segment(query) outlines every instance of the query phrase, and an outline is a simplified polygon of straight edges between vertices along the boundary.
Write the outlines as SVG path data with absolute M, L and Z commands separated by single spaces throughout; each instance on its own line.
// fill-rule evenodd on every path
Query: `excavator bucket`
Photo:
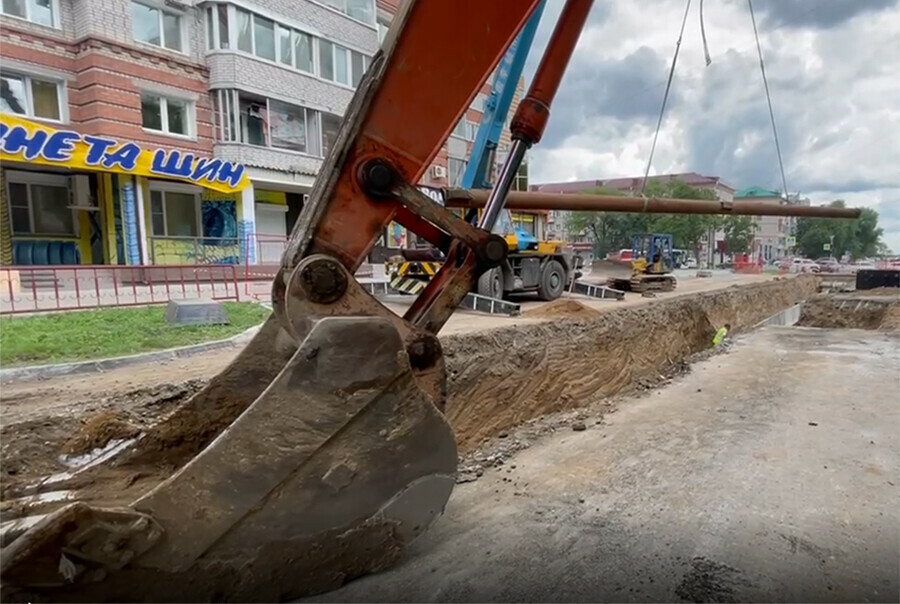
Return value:
M 420 220 L 395 199 L 378 197 L 360 185 L 360 166 L 372 158 L 389 163 L 406 184 L 416 182 L 538 2 L 484 2 L 480 0 L 406 0 L 347 109 L 343 123 L 295 227 L 271 292 L 275 312 L 233 362 L 172 414 L 136 438 L 71 472 L 49 477 L 5 497 L 0 556 L 0 587 L 4 601 L 276 601 L 326 591 L 358 576 L 387 568 L 399 560 L 405 548 L 440 516 L 456 481 L 457 453 L 454 435 L 442 413 L 446 388 L 444 362 L 436 333 L 479 275 L 474 253 L 498 263 L 497 245 L 473 227 L 449 222 L 437 206 L 427 218 L 469 238 L 466 247 L 450 248 L 447 271 L 425 291 L 430 297 L 416 308 L 418 320 L 395 316 L 352 277 L 388 224 L 395 218 L 434 236 L 435 227 Z M 441 43 L 449 31 L 465 44 Z M 381 183 L 377 168 L 368 181 Z

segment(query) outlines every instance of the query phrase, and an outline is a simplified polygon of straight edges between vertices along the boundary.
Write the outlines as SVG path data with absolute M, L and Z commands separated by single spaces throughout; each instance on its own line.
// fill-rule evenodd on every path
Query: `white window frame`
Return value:
M 221 89 L 212 91 L 213 115 L 219 113 L 219 118 L 215 124 L 215 134 L 217 142 L 245 145 L 270 149 L 280 152 L 292 153 L 317 159 L 325 159 L 325 147 L 324 114 L 336 115 L 341 120 L 342 116 L 332 113 L 325 109 L 306 105 L 301 105 L 287 101 L 266 97 L 264 105 L 267 117 L 271 115 L 270 101 L 274 101 L 287 104 L 305 110 L 306 122 L 307 150 L 309 148 L 310 112 L 316 114 L 314 119 L 318 138 L 318 154 L 277 147 L 272 144 L 270 119 L 266 120 L 265 129 L 266 145 L 257 145 L 246 142 L 247 137 L 244 125 L 240 119 L 240 91 L 235 89 Z M 264 104 L 259 100 L 260 105 Z
M 165 6 L 164 2 L 158 2 L 154 0 L 130 0 L 129 7 L 129 15 L 131 22 L 132 29 L 131 33 L 133 41 L 138 44 L 163 51 L 168 52 L 185 55 L 190 54 L 190 41 L 186 21 L 186 14 L 181 11 L 173 10 Z M 141 40 L 137 39 L 133 19 L 133 10 L 132 8 L 134 4 L 157 10 L 161 44 L 157 45 Z M 163 13 L 178 17 L 181 44 L 181 48 L 177 49 L 168 48 L 165 44 L 165 33 Z
M 64 80 L 58 78 L 38 76 L 16 70 L 3 70 L 2 74 L 6 76 L 22 78 L 24 80 L 26 99 L 26 111 L 25 116 L 31 119 L 52 123 L 68 123 L 68 110 L 66 84 Z M 55 84 L 57 92 L 57 98 L 60 116 L 58 120 L 51 118 L 36 116 L 34 113 L 33 93 L 31 84 L 32 80 Z
M 322 0 L 313 0 L 313 1 L 329 10 L 337 13 L 357 23 L 363 24 L 369 27 L 376 28 L 377 18 L 377 6 L 375 0 L 370 0 L 371 6 L 372 21 L 370 22 L 364 21 L 350 15 L 346 0 L 340 0 L 343 5 L 343 9 L 335 7 Z
M 0 13 L 5 17 L 28 22 L 43 27 L 49 27 L 55 29 L 61 29 L 60 18 L 60 9 L 59 0 L 51 0 L 51 25 L 46 25 L 33 20 L 31 13 L 33 0 L 25 0 L 25 16 L 23 17 L 8 13 L 2 12 L 2 4 L 0 4 Z
M 350 90 L 355 90 L 353 83 L 353 52 L 363 57 L 363 76 L 370 65 L 372 57 L 364 51 L 323 36 L 311 30 L 281 21 L 276 16 L 263 11 L 257 11 L 244 4 L 234 4 L 223 2 L 215 2 L 207 5 L 208 10 L 204 12 L 203 19 L 208 22 L 203 25 L 205 44 L 205 52 L 227 51 L 239 53 L 270 64 L 301 73 Z M 320 44 L 324 41 L 347 52 L 346 69 L 348 76 L 348 83 L 342 83 L 335 79 L 329 79 L 323 76 L 320 67 L 321 55 Z M 275 22 L 275 60 L 257 55 L 254 21 L 257 16 Z M 309 36 L 312 41 L 312 70 L 308 71 L 297 66 L 296 47 L 293 43 L 295 33 Z M 238 34 L 237 13 L 238 9 L 250 15 L 250 51 L 239 49 L 238 44 Z M 220 47 L 221 35 L 216 8 L 223 4 L 227 9 L 229 33 L 228 46 Z M 280 39 L 280 30 L 288 30 L 292 32 L 291 57 L 290 64 L 282 62 Z M 332 54 L 332 69 L 336 73 L 338 64 L 337 53 Z M 208 21 L 212 13 L 213 22 L 212 29 L 214 39 L 210 40 L 210 29 Z
M 171 192 L 175 193 L 190 194 L 194 196 L 195 214 L 195 223 L 197 235 L 193 237 L 198 239 L 203 237 L 202 205 L 201 188 L 192 185 L 151 180 L 149 184 L 148 207 L 148 215 L 150 218 L 150 234 L 151 238 L 163 239 L 191 239 L 190 236 L 168 235 L 168 228 L 166 210 L 166 193 Z M 153 223 L 152 219 L 153 213 L 152 196 L 153 192 L 162 192 L 163 226 L 166 234 L 162 235 L 158 235 L 153 232 Z
M 383 19 L 376 15 L 376 25 L 378 40 L 379 45 L 383 44 L 385 38 L 390 28 L 390 20 Z
M 73 221 L 73 230 L 72 234 L 48 233 L 34 232 L 34 206 L 31 196 L 31 185 L 43 185 L 66 188 L 67 192 L 71 195 L 68 177 L 63 175 L 34 172 L 6 170 L 6 185 L 7 209 L 10 227 L 10 235 L 16 237 L 46 237 L 69 238 L 78 239 L 80 226 L 76 210 L 71 210 Z M 14 232 L 12 209 L 13 205 L 10 190 L 10 184 L 26 184 L 29 215 L 29 233 L 25 234 Z
M 160 113 L 162 130 L 157 130 L 143 126 L 143 118 L 142 121 L 142 130 L 147 133 L 192 140 L 196 139 L 196 104 L 193 100 L 171 96 L 148 90 L 142 90 L 141 97 L 152 97 L 160 99 Z M 167 108 L 169 100 L 185 103 L 187 107 L 186 125 L 188 130 L 186 134 L 168 131 L 168 115 Z

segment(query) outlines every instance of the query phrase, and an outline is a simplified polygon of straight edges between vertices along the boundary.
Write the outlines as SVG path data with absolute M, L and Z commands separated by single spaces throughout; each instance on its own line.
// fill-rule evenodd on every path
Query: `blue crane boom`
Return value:
M 535 8 L 534 12 L 517 37 L 511 44 L 499 65 L 492 86 L 492 90 L 485 104 L 482 118 L 461 183 L 462 188 L 491 189 L 491 168 L 495 152 L 498 146 L 506 119 L 509 112 L 518 82 L 522 74 L 546 1 L 541 1 Z

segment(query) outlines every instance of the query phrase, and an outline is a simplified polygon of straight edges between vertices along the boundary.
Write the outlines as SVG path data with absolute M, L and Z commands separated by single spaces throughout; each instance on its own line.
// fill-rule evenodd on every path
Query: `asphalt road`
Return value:
M 762 329 L 736 341 L 732 351 L 694 366 L 693 371 L 662 390 L 624 402 L 599 425 L 590 420 L 586 432 L 558 431 L 475 482 L 458 486 L 442 519 L 413 546 L 407 561 L 390 571 L 360 579 L 315 601 L 483 602 L 488 601 L 556 602 L 579 601 L 859 601 L 900 602 L 900 337 L 876 332 L 779 327 Z

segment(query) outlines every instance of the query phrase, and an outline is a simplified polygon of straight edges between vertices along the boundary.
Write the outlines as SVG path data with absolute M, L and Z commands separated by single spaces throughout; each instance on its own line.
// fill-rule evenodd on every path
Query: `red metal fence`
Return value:
M 193 299 L 240 300 L 237 265 L 206 265 L 128 266 L 58 266 L 8 267 L 0 268 L 0 314 L 10 314 L 120 306 L 163 304 L 173 300 Z

